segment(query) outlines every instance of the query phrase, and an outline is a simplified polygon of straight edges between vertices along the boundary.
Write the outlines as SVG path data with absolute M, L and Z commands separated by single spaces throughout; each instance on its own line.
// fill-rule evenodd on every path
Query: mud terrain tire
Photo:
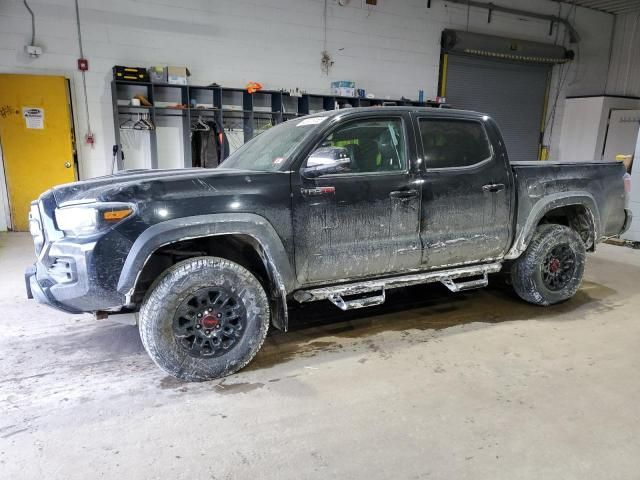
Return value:
M 545 306 L 562 302 L 574 296 L 582 281 L 585 264 L 585 246 L 579 234 L 574 230 L 566 226 L 555 224 L 540 224 L 526 250 L 511 266 L 511 280 L 514 290 L 522 299 L 533 304 Z
M 194 257 L 175 264 L 161 275 L 150 288 L 140 309 L 139 330 L 143 345 L 154 362 L 168 374 L 189 381 L 200 381 L 218 378 L 234 373 L 249 363 L 261 347 L 267 334 L 270 318 L 269 302 L 263 287 L 256 277 L 242 266 L 225 259 L 214 257 Z

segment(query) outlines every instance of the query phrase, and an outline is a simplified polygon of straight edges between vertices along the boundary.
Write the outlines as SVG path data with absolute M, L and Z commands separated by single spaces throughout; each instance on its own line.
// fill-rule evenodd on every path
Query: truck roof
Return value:
M 326 116 L 331 117 L 351 112 L 356 112 L 360 113 L 365 112 L 378 112 L 382 109 L 389 112 L 407 112 L 430 113 L 438 113 L 439 115 L 446 116 L 450 114 L 457 117 L 464 116 L 471 118 L 477 118 L 489 116 L 483 113 L 467 110 L 444 108 L 413 106 L 372 106 L 370 107 L 355 107 L 324 111 L 312 114 L 311 116 Z

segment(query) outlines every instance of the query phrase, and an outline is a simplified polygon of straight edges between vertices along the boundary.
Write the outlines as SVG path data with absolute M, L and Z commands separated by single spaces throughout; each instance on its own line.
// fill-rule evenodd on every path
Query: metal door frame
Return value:
M 0 135 L 0 189 L 2 208 L 4 215 L 7 230 L 11 230 L 12 226 L 12 218 L 9 200 L 8 187 L 6 177 L 4 161 L 3 155 L 2 140 Z

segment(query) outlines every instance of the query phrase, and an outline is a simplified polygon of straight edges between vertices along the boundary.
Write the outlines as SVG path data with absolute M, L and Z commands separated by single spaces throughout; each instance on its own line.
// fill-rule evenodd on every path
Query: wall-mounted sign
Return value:
M 44 108 L 23 107 L 23 116 L 25 119 L 27 129 L 44 129 Z

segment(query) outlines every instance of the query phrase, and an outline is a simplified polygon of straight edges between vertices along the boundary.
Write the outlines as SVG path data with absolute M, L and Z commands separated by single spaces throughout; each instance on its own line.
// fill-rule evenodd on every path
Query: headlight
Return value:
M 58 228 L 71 236 L 87 236 L 98 232 L 116 224 L 133 213 L 133 208 L 131 205 L 122 203 L 92 203 L 83 205 L 61 207 L 55 210 L 55 217 Z

